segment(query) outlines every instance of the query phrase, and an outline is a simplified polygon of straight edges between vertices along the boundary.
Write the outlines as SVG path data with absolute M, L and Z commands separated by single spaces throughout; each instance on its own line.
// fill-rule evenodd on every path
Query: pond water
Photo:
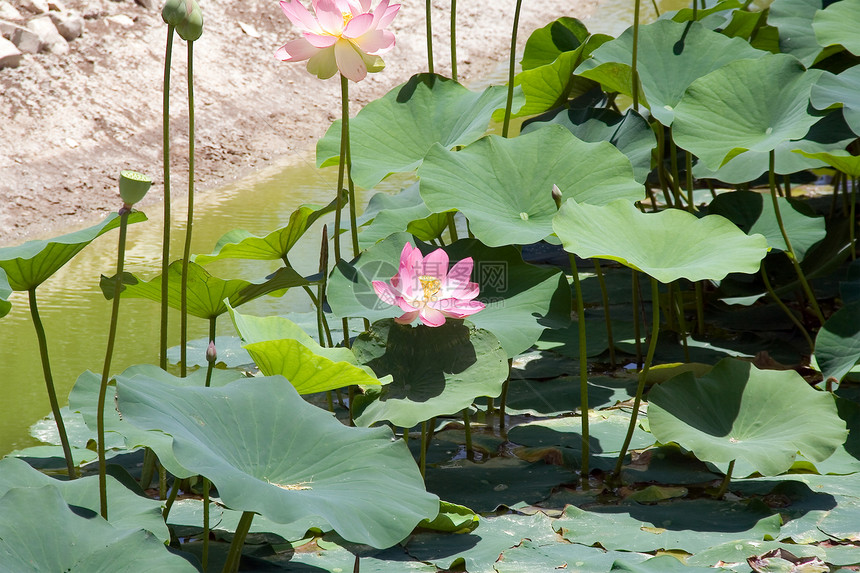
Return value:
M 57 392 L 63 404 L 78 375 L 87 370 L 101 372 L 106 344 L 110 306 L 98 288 L 99 274 L 114 275 L 117 233 L 113 232 L 95 241 L 37 290 L 40 313 L 45 326 Z M 218 239 L 229 230 L 240 227 L 256 234 L 264 234 L 285 225 L 294 209 L 304 203 L 326 204 L 332 199 L 337 176 L 337 168 L 315 169 L 312 150 L 279 166 L 274 166 L 239 181 L 197 196 L 192 253 L 210 253 Z M 0 455 L 39 443 L 29 435 L 29 426 L 50 412 L 35 334 L 30 318 L 26 293 L 12 293 L 12 312 L 0 321 Z M 149 300 L 123 300 L 112 372 L 117 373 L 133 364 L 158 362 L 159 305 Z M 160 273 L 162 221 L 160 204 L 148 210 L 150 221 L 129 227 L 126 269 L 148 279 Z M 585 22 L 591 31 L 619 35 L 632 21 L 630 0 L 608 0 L 601 3 L 600 13 Z M 313 307 L 299 288 L 280 298 L 265 297 L 242 306 L 242 313 L 265 315 L 312 311 Z M 206 265 L 211 274 L 225 278 L 261 278 L 279 266 L 279 262 L 232 260 Z M 297 270 L 306 275 L 317 272 L 321 224 L 316 225 L 291 252 L 290 261 Z M 180 258 L 184 236 L 184 197 L 175 206 L 172 258 Z M 189 340 L 208 336 L 208 321 L 189 318 Z M 179 343 L 179 313 L 171 312 L 170 345 Z M 219 320 L 218 335 L 236 335 L 231 322 L 226 315 Z M 502 84 L 507 80 L 504 63 L 484 81 Z M 680 8 L 687 3 L 677 0 L 658 1 L 661 12 Z M 400 186 L 397 180 L 384 182 L 373 191 L 398 191 Z M 653 7 L 643 2 L 642 23 L 653 20 Z M 358 190 L 357 204 L 361 209 L 372 194 Z M 74 229 L 58 229 L 52 237 Z M 182 184 L 177 176 L 174 185 Z M 344 253 L 351 252 L 345 243 Z

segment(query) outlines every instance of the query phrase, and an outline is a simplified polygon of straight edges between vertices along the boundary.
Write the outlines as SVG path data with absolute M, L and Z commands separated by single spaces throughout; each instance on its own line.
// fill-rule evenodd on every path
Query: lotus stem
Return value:
M 700 335 L 704 334 L 704 296 L 703 281 L 696 281 L 695 285 L 696 311 L 697 315 L 697 331 Z
M 28 290 L 30 310 L 39 345 L 40 354 L 47 391 L 50 404 L 57 428 L 62 448 L 66 462 L 69 479 L 72 480 L 76 478 L 75 464 L 72 455 L 69 441 L 61 414 L 54 384 L 47 346 L 47 341 L 44 327 L 39 314 L 36 298 L 36 286 Z
M 609 302 L 608 292 L 604 275 L 600 264 L 597 259 L 593 259 L 596 274 L 601 288 L 602 300 L 609 348 L 610 366 L 614 369 L 616 365 L 616 359 Z
M 505 434 L 505 427 L 506 423 L 505 421 L 507 397 L 510 380 L 510 375 L 512 364 L 512 359 L 508 359 L 509 371 L 508 377 L 502 385 L 502 391 L 500 396 L 499 417 L 499 432 L 504 438 Z
M 463 410 L 463 415 L 465 439 L 465 443 L 467 458 L 469 460 L 474 460 L 474 454 L 471 427 L 469 412 L 469 408 L 468 407 Z
M 451 0 L 451 20 L 450 25 L 451 47 L 451 58 L 452 78 L 454 81 L 458 81 L 457 65 L 456 44 L 456 0 Z
M 175 27 L 168 25 L 167 43 L 166 48 L 163 87 L 163 131 L 162 135 L 163 149 L 164 208 L 164 221 L 162 253 L 162 276 L 167 278 L 169 263 L 171 220 L 170 179 L 169 104 L 170 75 L 172 55 L 172 47 Z M 166 370 L 167 366 L 168 312 L 168 285 L 165 278 L 162 282 L 162 288 L 160 322 L 160 347 L 159 364 L 161 369 Z
M 514 84 L 516 61 L 516 50 L 518 27 L 521 8 L 522 0 L 517 0 L 514 17 L 511 39 L 510 61 L 509 65 L 508 86 L 507 98 L 502 131 L 502 137 L 508 137 L 513 101 Z
M 162 464 L 158 464 L 159 486 L 159 499 L 166 500 L 167 492 L 166 471 Z
M 792 197 L 791 186 L 790 174 L 784 174 L 783 179 L 784 186 L 785 192 L 786 197 L 790 198 Z
M 432 30 L 432 0 L 425 0 L 425 11 L 426 33 L 428 68 L 429 73 L 434 73 L 433 53 Z
M 851 255 L 852 261 L 856 259 L 856 243 L 855 238 L 856 218 L 856 199 L 858 180 L 855 176 L 852 180 L 852 184 L 850 208 L 849 223 L 849 234 L 851 249 Z
M 210 387 L 211 379 L 217 358 L 215 355 L 210 356 L 210 349 L 215 349 L 216 328 L 217 316 L 214 316 L 209 319 L 209 346 L 206 351 L 207 367 L 205 387 Z
M 245 511 L 240 518 L 230 546 L 229 552 L 221 573 L 237 573 L 240 565 L 242 550 L 254 516 L 254 512 L 249 511 Z
M 681 337 L 685 360 L 685 362 L 689 363 L 690 359 L 687 335 L 688 331 L 684 314 L 683 295 L 680 284 L 677 284 L 677 289 L 675 289 L 675 295 L 674 299 L 670 299 L 670 304 L 677 305 L 677 313 Z
M 210 494 L 211 484 L 210 480 L 204 477 L 203 482 L 203 542 L 201 560 L 201 564 L 205 572 L 208 567 L 208 562 L 210 542 Z
M 638 54 L 639 17 L 640 15 L 640 0 L 634 0 L 634 7 L 633 39 L 632 54 L 632 92 L 633 108 L 638 114 L 639 108 L 639 77 L 637 64 Z
M 425 447 L 427 439 L 427 421 L 423 421 L 421 424 L 421 442 L 419 446 L 420 450 L 419 455 L 419 467 L 422 479 L 426 479 L 426 451 L 427 451 Z
M 100 386 L 96 413 L 97 417 L 97 448 L 99 464 L 99 491 L 101 516 L 107 521 L 108 513 L 106 486 L 105 422 L 104 417 L 104 411 L 107 388 L 115 342 L 122 288 L 122 280 L 127 234 L 127 225 L 130 209 L 123 207 L 120 211 L 120 227 L 117 262 L 117 268 L 114 285 L 110 323 L 106 353 Z
M 776 192 L 774 163 L 775 165 L 775 153 L 772 149 L 770 152 L 769 171 L 769 179 L 772 201 L 779 228 L 786 245 L 786 253 L 795 269 L 797 275 L 803 289 L 815 314 L 823 327 L 825 320 L 822 311 L 821 311 L 811 287 L 807 281 L 793 248 L 782 219 Z
M 659 334 L 660 323 L 659 290 L 657 280 L 650 276 L 652 295 L 652 314 L 653 322 L 650 341 L 644 366 L 639 374 L 637 389 L 631 414 L 631 418 L 623 444 L 612 475 L 616 478 L 620 477 L 623 461 L 627 453 L 637 422 L 639 409 L 648 373 L 651 366 Z
M 811 354 L 814 350 L 814 344 L 813 340 L 802 323 L 786 305 L 781 300 L 771 285 L 765 269 L 764 264 L 762 264 L 760 271 L 764 284 L 770 296 L 789 318 L 792 322 L 800 331 L 805 338 L 809 346 Z
M 666 172 L 664 164 L 665 158 L 665 127 L 658 123 L 656 131 L 657 138 L 656 157 L 658 179 L 662 190 L 667 207 L 673 207 L 674 203 L 670 194 L 666 178 Z M 657 212 L 656 204 L 653 211 Z
M 456 230 L 455 214 L 452 212 L 447 212 L 447 222 L 451 243 L 455 242 L 459 239 L 457 229 Z
M 182 267 L 181 285 L 180 289 L 181 321 L 180 360 L 181 377 L 185 377 L 187 373 L 187 321 L 188 317 L 187 302 L 187 285 L 188 265 L 190 254 L 193 225 L 194 173 L 194 157 L 195 153 L 193 75 L 193 41 L 188 41 L 187 46 L 187 68 L 189 128 L 189 163 L 188 186 L 187 221 Z M 169 282 L 167 275 L 163 275 L 162 284 Z
M 637 367 L 641 368 L 643 364 L 641 337 L 641 323 L 639 311 L 640 303 L 640 285 L 638 271 L 632 269 L 632 298 L 633 312 L 634 332 Z
M 355 555 L 353 573 L 360 573 L 360 559 L 359 555 Z
M 670 160 L 670 165 L 672 172 L 672 189 L 675 196 L 678 208 L 682 208 L 682 203 L 679 197 L 684 199 L 686 201 L 688 210 L 690 209 L 691 199 L 689 196 L 685 197 L 681 191 L 680 182 L 679 184 L 680 178 L 677 159 L 678 150 L 673 138 L 671 128 L 669 128 Z
M 735 464 L 735 460 L 732 460 L 729 465 L 726 473 L 719 489 L 715 495 L 715 499 L 722 499 L 727 491 L 731 478 Z
M 587 354 L 586 333 L 586 327 L 583 295 L 574 254 L 570 253 L 569 257 L 576 297 L 579 343 L 580 394 L 580 406 L 582 418 L 581 425 L 582 454 L 581 469 L 580 473 L 584 483 L 587 483 L 589 471 L 590 444 L 589 423 Z
M 145 448 L 143 464 L 141 471 L 141 475 L 139 483 L 142 489 L 148 489 L 151 484 L 153 475 L 155 470 L 156 460 L 157 459 L 154 452 L 149 448 Z
M 657 18 L 659 18 L 661 14 L 660 13 L 656 0 L 652 0 L 652 5 L 655 11 L 655 14 Z
M 692 10 L 693 12 L 692 19 L 694 22 L 698 20 L 697 16 L 698 0 L 693 0 L 692 3 Z
M 168 496 L 167 497 L 164 510 L 162 512 L 162 518 L 166 521 L 178 495 L 181 483 L 181 480 L 174 476 L 174 480 Z M 164 468 L 161 468 L 160 474 L 166 478 L 166 474 Z
M 693 172 L 692 161 L 692 155 L 689 151 L 685 151 L 685 160 L 686 184 L 687 194 L 689 201 L 688 205 L 690 213 L 694 213 L 698 210 L 695 205 Z
M 350 228 L 353 247 L 353 254 L 356 258 L 359 253 L 359 247 L 357 225 L 355 192 L 354 183 L 351 177 L 351 149 L 349 131 L 349 105 L 348 82 L 347 78 L 341 75 L 342 101 L 342 137 L 344 142 L 345 152 L 345 175 L 348 187 L 348 193 L 350 224 Z

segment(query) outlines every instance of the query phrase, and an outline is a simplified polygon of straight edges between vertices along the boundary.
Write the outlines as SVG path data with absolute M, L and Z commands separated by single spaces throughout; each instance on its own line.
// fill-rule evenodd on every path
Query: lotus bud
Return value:
M 562 198 L 562 193 L 558 186 L 554 184 L 552 188 L 552 197 L 557 207 L 557 208 L 561 208 Z
M 181 38 L 187 41 L 195 41 L 202 35 L 203 27 L 203 19 L 202 12 L 196 0 L 167 0 L 162 11 L 162 18 L 169 25 L 174 27 Z
M 210 341 L 208 347 L 206 351 L 206 360 L 210 363 L 214 363 L 217 359 L 217 353 L 214 341 Z
M 124 170 L 120 172 L 119 189 L 120 195 L 124 203 L 124 208 L 130 209 L 131 206 L 143 199 L 150 187 L 152 183 L 151 179 L 145 175 L 135 171 L 129 170 Z

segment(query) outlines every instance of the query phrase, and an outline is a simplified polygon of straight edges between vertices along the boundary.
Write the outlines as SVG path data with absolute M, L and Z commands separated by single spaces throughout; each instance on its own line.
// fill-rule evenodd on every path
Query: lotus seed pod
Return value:
M 211 363 L 215 362 L 217 359 L 217 353 L 214 341 L 210 341 L 210 342 L 206 351 L 206 360 Z
M 203 27 L 203 19 L 202 12 L 196 0 L 167 0 L 162 11 L 162 18 L 169 25 L 174 27 L 181 38 L 187 41 L 195 41 L 202 35 Z
M 127 170 L 123 170 L 120 174 L 119 186 L 121 198 L 126 206 L 130 206 L 138 202 L 144 198 L 152 183 L 151 179 L 145 175 L 135 171 Z

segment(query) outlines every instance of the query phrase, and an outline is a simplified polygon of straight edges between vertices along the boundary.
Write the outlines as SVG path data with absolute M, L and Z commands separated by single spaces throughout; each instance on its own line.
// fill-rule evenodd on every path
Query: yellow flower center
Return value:
M 427 301 L 435 301 L 436 299 L 435 295 L 441 290 L 441 280 L 435 277 L 426 275 L 418 276 L 418 278 L 424 293 L 424 299 Z
M 353 17 L 353 13 L 344 12 L 342 13 L 343 21 L 344 28 Z

